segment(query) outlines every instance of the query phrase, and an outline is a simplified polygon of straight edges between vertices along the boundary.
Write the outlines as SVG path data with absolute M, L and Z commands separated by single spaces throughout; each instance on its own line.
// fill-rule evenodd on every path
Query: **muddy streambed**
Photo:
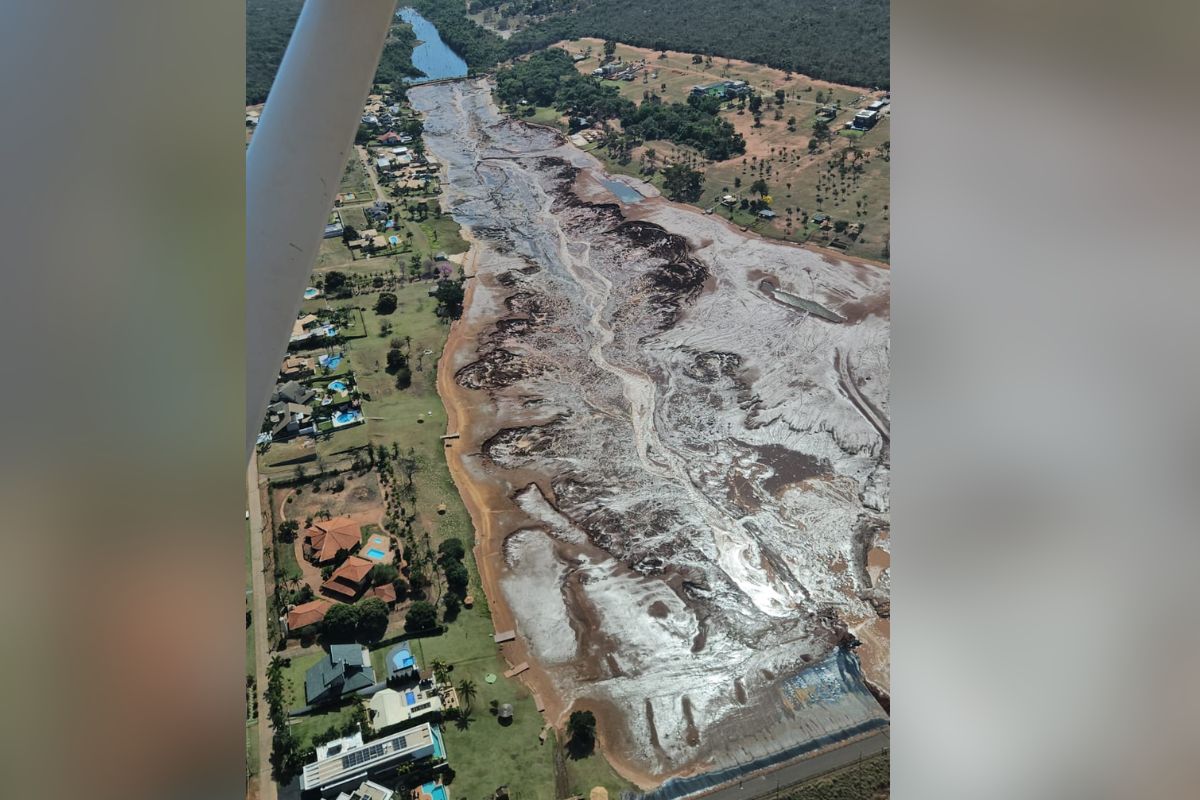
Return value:
M 874 687 L 887 691 L 887 637 L 856 638 L 855 631 L 886 631 L 888 573 L 879 556 L 888 546 L 888 446 L 877 418 L 888 411 L 889 338 L 888 271 L 745 235 L 719 218 L 654 197 L 617 192 L 597 161 L 550 130 L 501 118 L 482 79 L 410 89 L 413 106 L 425 116 L 425 145 L 447 172 L 445 203 L 476 243 L 470 300 L 440 366 L 452 379 L 462 438 L 453 444 L 457 478 L 485 540 L 476 546 L 497 618 L 512 618 L 551 721 L 562 723 L 571 707 L 596 710 L 606 751 L 621 771 L 646 786 L 683 774 L 723 770 L 885 724 L 886 715 L 862 683 L 858 653 Z M 838 324 L 779 299 L 803 298 Z M 767 278 L 776 295 L 758 287 Z

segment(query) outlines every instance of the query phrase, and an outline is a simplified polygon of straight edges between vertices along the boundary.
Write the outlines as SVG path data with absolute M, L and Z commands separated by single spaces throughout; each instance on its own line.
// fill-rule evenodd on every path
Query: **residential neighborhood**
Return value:
M 248 670 L 248 702 L 261 695 L 271 736 L 250 748 L 251 770 L 269 770 L 281 797 L 428 800 L 504 795 L 505 788 L 474 754 L 490 750 L 518 760 L 542 757 L 545 736 L 536 698 L 520 682 L 506 676 L 513 666 L 494 632 L 474 565 L 472 524 L 447 472 L 444 450 L 454 444 L 436 388 L 437 361 L 461 300 L 467 247 L 454 221 L 441 210 L 439 165 L 422 151 L 421 124 L 402 96 L 383 91 L 368 97 L 355 146 L 326 227 L 318 262 L 305 289 L 258 439 L 256 466 L 258 495 L 266 574 L 266 616 L 249 618 L 248 637 L 262 625 L 269 650 L 264 674 Z M 492 743 L 489 725 L 502 726 L 519 737 Z M 515 778 L 549 785 L 553 776 L 536 770 Z M 250 716 L 247 739 L 257 739 L 257 718 Z

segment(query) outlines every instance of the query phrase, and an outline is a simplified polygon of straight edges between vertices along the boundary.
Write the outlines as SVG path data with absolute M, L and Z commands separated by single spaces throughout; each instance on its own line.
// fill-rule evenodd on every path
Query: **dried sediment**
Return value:
M 516 624 L 521 654 L 552 721 L 561 722 L 571 706 L 596 709 L 606 752 L 626 775 L 647 786 L 672 775 L 724 766 L 872 724 L 885 716 L 844 648 L 861 642 L 873 685 L 886 691 L 887 627 L 876 624 L 887 601 L 887 567 L 879 567 L 885 542 L 872 532 L 887 528 L 888 272 L 747 236 L 721 220 L 651 197 L 633 206 L 581 195 L 580 185 L 599 186 L 599 164 L 551 132 L 502 120 L 491 105 L 485 82 L 467 82 L 413 89 L 413 104 L 426 114 L 427 146 L 447 168 L 450 208 L 475 241 L 477 270 L 464 316 L 444 355 L 463 439 L 451 462 L 483 538 L 477 550 L 497 624 Z M 762 283 L 837 314 L 838 324 L 774 299 L 758 287 Z

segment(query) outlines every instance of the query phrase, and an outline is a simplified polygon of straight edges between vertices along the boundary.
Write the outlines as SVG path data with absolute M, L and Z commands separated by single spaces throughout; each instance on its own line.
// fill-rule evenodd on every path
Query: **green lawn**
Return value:
M 258 774 L 259 764 L 257 722 L 249 722 L 246 726 L 246 746 L 247 768 L 247 775 L 252 777 Z
M 347 705 L 338 709 L 320 714 L 296 718 L 290 725 L 292 732 L 299 741 L 299 745 L 302 750 L 312 743 L 313 738 L 327 730 L 331 725 L 340 727 L 346 724 L 352 716 L 353 706 Z
M 286 706 L 290 710 L 300 709 L 306 705 L 304 690 L 305 675 L 308 669 L 314 665 L 326 655 L 322 650 L 300 656 L 292 657 L 289 665 L 284 667 L 283 672 L 285 687 Z
M 622 791 L 634 789 L 633 786 L 617 775 L 605 758 L 598 753 L 594 753 L 586 758 L 577 760 L 573 759 L 568 755 L 566 759 L 567 772 L 570 783 L 570 792 L 575 795 L 588 796 L 593 787 L 602 786 L 607 789 L 610 800 L 618 800 Z
M 502 678 L 507 666 L 500 657 L 492 637 L 494 630 L 486 613 L 477 608 L 465 610 L 442 636 L 412 640 L 412 648 L 419 664 L 426 669 L 433 659 L 439 658 L 454 666 L 449 676 L 456 685 L 465 679 L 474 683 L 477 693 L 468 725 L 464 729 L 454 722 L 445 724 L 445 740 L 449 762 L 456 774 L 450 793 L 458 800 L 484 800 L 501 784 L 508 784 L 511 792 L 524 800 L 554 800 L 553 742 L 539 744 L 538 736 L 544 723 L 528 690 L 517 681 Z M 503 728 L 489 710 L 492 700 L 514 705 L 514 722 Z M 497 674 L 496 684 L 488 684 L 484 677 L 490 673 Z
M 357 149 L 352 149 L 339 186 L 339 191 L 343 193 L 352 192 L 356 194 L 356 198 L 370 199 L 374 197 L 374 189 L 359 157 Z
M 274 547 L 275 556 L 277 565 L 281 568 L 285 579 L 291 578 L 292 579 L 301 580 L 303 576 L 301 569 L 296 560 L 294 545 L 291 543 L 277 542 Z

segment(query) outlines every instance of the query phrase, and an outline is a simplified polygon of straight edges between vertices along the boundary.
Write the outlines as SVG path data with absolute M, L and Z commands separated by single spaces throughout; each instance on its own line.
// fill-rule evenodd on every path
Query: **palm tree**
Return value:
M 477 693 L 476 688 L 473 682 L 467 679 L 463 679 L 458 685 L 457 689 L 460 697 L 465 704 L 468 712 Z
M 443 659 L 433 659 L 431 663 L 431 667 L 436 683 L 445 683 L 449 666 Z

